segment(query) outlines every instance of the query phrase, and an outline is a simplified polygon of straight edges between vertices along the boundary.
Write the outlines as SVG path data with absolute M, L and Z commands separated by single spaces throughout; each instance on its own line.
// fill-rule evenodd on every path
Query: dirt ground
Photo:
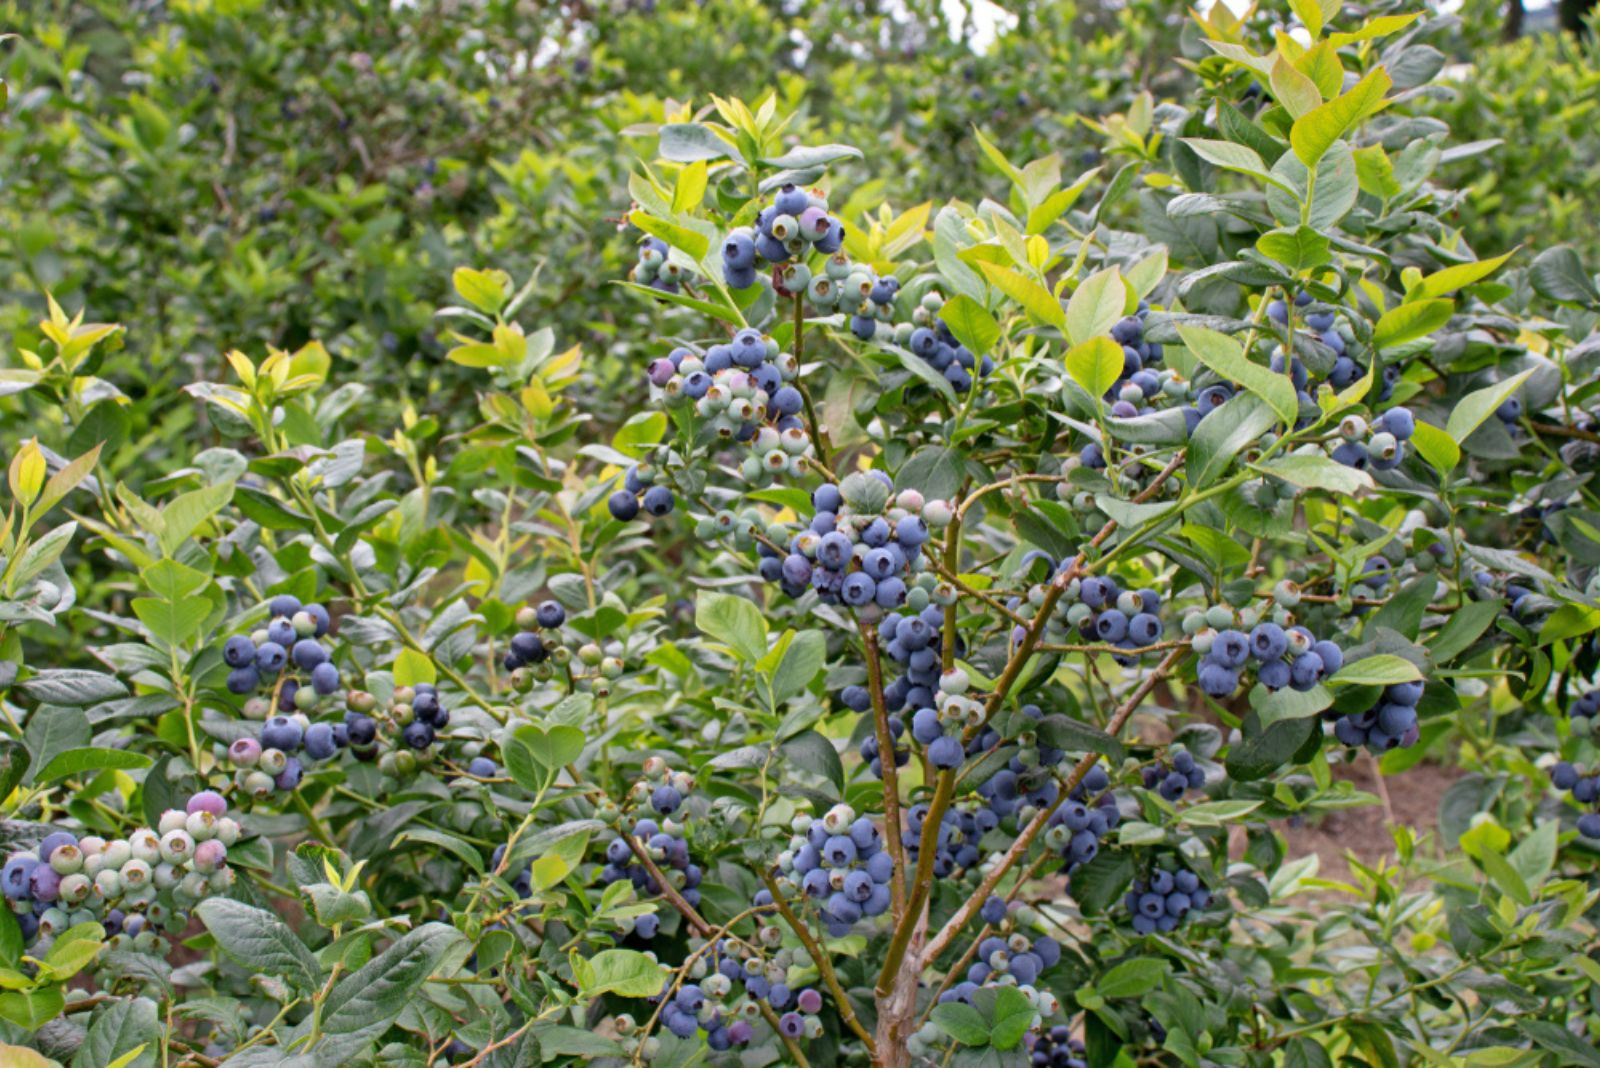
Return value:
M 1332 812 L 1313 824 L 1308 823 L 1297 827 L 1282 823 L 1277 826 L 1286 839 L 1291 859 L 1316 854 L 1320 859 L 1320 878 L 1346 881 L 1350 876 L 1349 854 L 1366 864 L 1394 854 L 1393 840 L 1388 829 L 1390 817 L 1381 804 Z M 1420 838 L 1437 832 L 1439 803 L 1445 791 L 1462 773 L 1458 770 L 1424 762 L 1400 774 L 1385 779 L 1393 822 L 1413 826 Z M 1375 781 L 1376 764 L 1364 758 L 1353 765 L 1339 765 L 1334 768 L 1336 778 L 1351 781 L 1357 789 L 1382 796 Z M 1437 842 L 1427 842 L 1422 848 L 1431 852 Z

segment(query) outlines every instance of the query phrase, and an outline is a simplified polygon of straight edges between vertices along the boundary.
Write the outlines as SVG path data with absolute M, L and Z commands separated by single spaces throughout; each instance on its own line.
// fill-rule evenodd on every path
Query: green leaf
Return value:
M 1373 69 L 1347 92 L 1306 112 L 1295 120 L 1290 133 L 1291 145 L 1297 156 L 1309 167 L 1317 164 L 1333 143 L 1366 118 L 1380 110 L 1386 105 L 1384 97 L 1394 83 L 1382 66 Z
M 1109 267 L 1093 273 L 1080 284 L 1070 298 L 1066 313 L 1066 327 L 1070 343 L 1075 346 L 1109 333 L 1111 327 L 1125 316 L 1127 307 L 1127 288 L 1117 267 Z
M 1120 345 L 1107 336 L 1095 336 L 1073 346 L 1066 355 L 1065 362 L 1069 377 L 1098 402 L 1115 384 L 1121 376 L 1125 363 L 1125 356 Z
M 747 663 L 754 664 L 767 652 L 767 624 L 759 608 L 750 600 L 741 596 L 701 590 L 696 597 L 695 624 L 702 633 L 723 643 L 733 650 L 736 655 Z
M 404 649 L 398 654 L 393 670 L 394 682 L 397 687 L 414 686 L 419 683 L 434 684 L 438 678 L 434 662 L 427 654 L 415 649 Z
M 1001 986 L 997 992 L 992 1015 L 993 1020 L 990 1030 L 990 1043 L 996 1049 L 1009 1051 L 1021 1043 L 1037 1012 L 1024 994 L 1014 986 Z
M 1600 608 L 1577 604 L 1565 604 L 1548 616 L 1539 632 L 1539 645 L 1545 645 L 1590 633 L 1600 627 Z
M 71 1068 L 106 1068 L 129 1054 L 135 1054 L 128 1064 L 146 1068 L 156 1063 L 156 1055 L 149 1050 L 159 1042 L 159 1027 L 156 1003 L 147 997 L 113 999 L 96 1011 L 83 1044 L 74 1056 Z M 142 1048 L 146 1053 L 134 1053 Z
M 761 159 L 763 163 L 775 168 L 798 170 L 819 167 L 843 159 L 852 158 L 859 159 L 864 157 L 861 150 L 853 146 L 842 144 L 826 144 L 817 146 L 798 146 L 779 156 Z
M 280 978 L 302 992 L 315 991 L 320 981 L 321 969 L 312 953 L 287 925 L 272 912 L 224 897 L 212 897 L 201 902 L 195 910 L 223 953 L 248 969 Z
M 233 503 L 245 517 L 268 529 L 310 532 L 315 528 L 311 519 L 291 509 L 278 499 L 263 491 L 251 487 L 236 486 Z
M 1273 425 L 1277 418 L 1272 408 L 1253 392 L 1235 396 L 1203 419 L 1190 441 L 1186 462 L 1186 468 L 1191 486 L 1197 489 L 1205 487 L 1217 479 L 1240 453 Z
M 1239 820 L 1253 812 L 1264 803 L 1260 799 L 1226 799 L 1216 801 L 1204 802 L 1187 807 L 1181 811 L 1179 822 L 1192 826 L 1216 827 L 1232 821 Z
M 1445 431 L 1419 420 L 1415 424 L 1411 442 L 1420 456 L 1442 474 L 1449 473 L 1460 461 L 1460 447 L 1452 437 Z
M 1574 1035 L 1561 1024 L 1540 1020 L 1523 1019 L 1516 1024 L 1519 1028 L 1541 1046 L 1562 1058 L 1558 1063 L 1574 1068 L 1600 1068 L 1600 1052 L 1589 1042 Z
M 906 489 L 917 489 L 930 499 L 949 499 L 956 495 L 965 480 L 966 472 L 962 453 L 956 449 L 930 445 L 920 449 L 905 462 L 896 473 L 894 488 L 898 491 Z
M 803 692 L 824 666 L 826 661 L 826 640 L 821 631 L 807 630 L 798 633 L 783 651 L 782 656 L 771 678 L 772 696 L 775 705 Z
M 1324 455 L 1297 453 L 1277 458 L 1257 466 L 1257 470 L 1303 488 L 1325 490 L 1350 496 L 1374 486 L 1372 478 L 1365 472 L 1340 464 Z
M 1475 391 L 1462 398 L 1452 411 L 1447 422 L 1446 433 L 1458 444 L 1463 442 L 1498 408 L 1515 393 L 1533 372 L 1530 368 L 1501 382 Z
M 584 732 L 575 727 L 558 725 L 543 729 L 533 724 L 522 724 L 513 730 L 513 737 L 525 748 L 532 759 L 546 769 L 552 771 L 565 767 L 580 757 L 587 739 Z
M 494 315 L 505 305 L 512 280 L 506 272 L 493 269 L 478 270 L 466 267 L 459 267 L 452 273 L 452 282 L 458 294 L 470 304 L 487 314 Z
M 1292 197 L 1299 196 L 1298 192 L 1282 178 L 1269 171 L 1255 150 L 1235 142 L 1194 138 L 1185 138 L 1181 141 L 1207 162 L 1224 169 L 1252 176 L 1278 188 Z
M 635 412 L 612 438 L 612 447 L 630 458 L 637 460 L 643 458 L 649 447 L 661 441 L 668 427 L 667 415 L 662 411 Z
M 234 490 L 233 482 L 224 482 L 185 493 L 175 498 L 163 508 L 161 514 L 164 525 L 159 538 L 162 549 L 169 556 L 175 552 L 199 525 L 207 521 L 231 500 Z
M 41 770 L 34 779 L 37 784 L 42 785 L 73 776 L 84 777 L 85 772 L 96 772 L 106 769 L 127 769 L 148 767 L 152 759 L 141 753 L 108 748 L 83 747 L 69 749 L 56 754 Z
M 980 356 L 988 352 L 1001 336 L 1001 328 L 992 315 L 978 302 L 963 294 L 956 294 L 941 307 L 938 314 L 958 341 L 974 354 Z
M 1498 850 L 1485 846 L 1478 850 L 1477 857 L 1485 872 L 1497 888 L 1519 904 L 1526 907 L 1532 904 L 1533 897 L 1523 878 Z
M 1600 294 L 1591 275 L 1585 271 L 1582 262 L 1574 250 L 1565 246 L 1559 246 L 1542 251 L 1532 263 L 1529 276 L 1533 289 L 1540 295 L 1553 300 L 1588 305 L 1600 303 Z
M 1140 957 L 1121 962 L 1106 973 L 1095 984 L 1095 991 L 1107 999 L 1143 996 L 1158 985 L 1169 969 L 1169 964 L 1161 959 L 1149 957 Z
M 1449 322 L 1454 310 L 1454 302 L 1447 299 L 1431 299 L 1402 304 L 1382 314 L 1375 327 L 1372 340 L 1373 348 L 1392 347 L 1429 335 Z
M 1369 685 L 1384 686 L 1422 680 L 1424 676 L 1419 668 L 1410 660 L 1393 654 L 1377 654 L 1346 664 L 1328 680 L 1330 685 Z
M 1427 299 L 1441 296 L 1470 285 L 1492 274 L 1515 254 L 1515 250 L 1491 259 L 1447 267 L 1425 277 L 1408 291 L 1407 300 Z
M 1028 277 L 1006 267 L 986 261 L 979 261 L 978 266 L 990 283 L 1024 308 L 1031 318 L 1037 323 L 1054 327 L 1065 332 L 1067 328 L 1067 317 L 1059 302 L 1050 292 Z
M 832 783 L 836 791 L 842 791 L 844 783 L 844 768 L 834 744 L 816 731 L 808 729 L 787 740 L 780 745 L 779 750 L 787 761 L 808 772 L 822 776 Z
M 1227 380 L 1239 384 L 1268 403 L 1281 421 L 1292 426 L 1298 418 L 1299 404 L 1295 386 L 1288 375 L 1276 373 L 1249 360 L 1238 342 L 1228 336 L 1206 328 L 1179 324 L 1178 331 L 1188 349 L 1208 367 Z
M 380 1033 L 402 1013 L 431 975 L 455 970 L 471 951 L 471 945 L 461 933 L 443 923 L 426 923 L 401 936 L 381 954 L 337 983 L 329 993 L 323 1005 L 323 1030 L 330 1035 Z
M 934 1006 L 930 1018 L 934 1024 L 952 1038 L 965 1045 L 979 1047 L 987 1045 L 990 1039 L 990 1031 L 981 1014 L 973 1006 L 957 1001 L 952 1001 Z
M 702 160 L 709 161 L 730 156 L 729 145 L 709 128 L 699 123 L 664 124 L 659 130 L 659 153 L 663 159 L 683 163 L 690 163 Z
M 628 214 L 628 219 L 641 230 L 684 252 L 697 261 L 702 260 L 710 248 L 710 239 L 699 231 L 662 219 L 640 210 L 635 210 Z
M 1323 103 L 1321 94 L 1314 82 L 1295 67 L 1285 55 L 1278 53 L 1270 70 L 1269 81 L 1274 96 L 1297 121 L 1315 110 Z
M 661 966 L 643 953 L 624 949 L 606 949 L 587 958 L 588 970 L 582 989 L 585 997 L 596 997 L 607 993 L 636 998 L 651 997 L 661 993 L 664 983 L 664 973 Z
M 1264 255 L 1283 264 L 1293 271 L 1303 271 L 1323 265 L 1331 260 L 1331 243 L 1327 237 L 1308 226 L 1301 226 L 1291 229 L 1277 229 L 1262 235 L 1256 242 L 1256 248 Z
M 1434 637 L 1428 646 L 1430 656 L 1435 663 L 1446 664 L 1468 648 L 1495 623 L 1505 608 L 1500 601 L 1480 601 L 1466 604 L 1454 611 L 1445 625 Z
M 28 1031 L 34 1031 L 59 1016 L 66 1004 L 62 986 L 51 985 L 35 989 L 0 993 L 0 1017 Z M 53 1063 L 41 1058 L 40 1066 Z
M 22 691 L 31 698 L 41 703 L 74 707 L 91 705 L 127 695 L 128 691 L 125 685 L 113 676 L 105 673 L 81 669 L 46 669 L 19 684 Z

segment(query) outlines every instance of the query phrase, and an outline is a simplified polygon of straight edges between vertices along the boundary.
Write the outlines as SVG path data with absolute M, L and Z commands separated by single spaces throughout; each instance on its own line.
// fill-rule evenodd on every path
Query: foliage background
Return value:
M 100 460 L 107 477 L 142 492 L 187 465 L 199 449 L 225 440 L 183 385 L 224 376 L 223 353 L 322 344 L 333 359 L 330 379 L 364 386 L 358 411 L 324 413 L 350 433 L 405 424 L 417 455 L 449 462 L 448 445 L 479 423 L 479 376 L 446 361 L 435 310 L 453 302 L 452 269 L 489 263 L 535 282 L 521 316 L 585 353 L 569 404 L 591 422 L 584 438 L 606 441 L 634 410 L 637 369 L 661 348 L 655 309 L 613 286 L 633 261 L 639 234 L 623 226 L 630 173 L 654 152 L 657 125 L 701 111 L 713 93 L 753 100 L 771 87 L 796 114 L 793 141 L 869 146 L 865 158 L 835 165 L 834 186 L 852 191 L 848 214 L 996 195 L 1002 183 L 970 132 L 978 126 L 1017 161 L 1059 152 L 1070 172 L 1116 161 L 1113 141 L 1093 124 L 1123 111 L 1142 89 L 1159 101 L 1189 99 L 1199 84 L 1189 61 L 1204 55 L 1180 3 L 1023 4 L 1014 29 L 977 54 L 941 5 L 907 3 L 893 16 L 850 2 L 559 5 L 501 2 L 409 6 L 190 0 L 167 4 L 15 0 L 0 7 L 8 101 L 0 133 L 0 335 L 8 352 L 40 348 L 47 290 L 65 308 L 124 325 L 98 372 L 132 399 Z M 1564 35 L 1499 42 L 1499 12 L 1470 4 L 1454 44 L 1435 38 L 1443 84 L 1419 90 L 1406 106 L 1449 125 L 1459 141 L 1499 139 L 1498 147 L 1443 166 L 1464 193 L 1454 219 L 1483 256 L 1523 243 L 1572 245 L 1586 264 L 1600 261 L 1600 81 L 1593 44 Z M 56 453 L 71 454 L 72 424 L 42 425 L 32 396 L 0 397 L 0 438 L 7 453 L 33 434 Z M 86 667 L 95 617 L 74 613 L 56 631 L 29 630 L 28 662 Z M 654 544 L 630 589 L 639 597 L 684 594 L 685 544 Z M 1456 795 L 1455 827 L 1472 807 L 1500 804 L 1505 822 L 1531 818 L 1525 802 L 1493 791 L 1507 769 L 1485 759 L 1473 796 Z M 128 592 L 122 578 L 87 555 L 70 559 L 81 602 L 113 603 Z M 1135 224 L 1140 203 L 1126 197 L 1112 222 Z

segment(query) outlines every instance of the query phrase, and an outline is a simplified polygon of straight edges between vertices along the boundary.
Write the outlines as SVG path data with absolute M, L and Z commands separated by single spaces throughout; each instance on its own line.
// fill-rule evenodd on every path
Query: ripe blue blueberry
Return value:
M 665 486 L 653 486 L 644 493 L 642 504 L 645 511 L 656 517 L 664 516 L 672 511 L 675 505 L 675 499 L 671 490 Z
M 224 647 L 223 658 L 228 667 L 239 668 L 255 663 L 256 649 L 254 644 L 248 636 L 238 635 L 228 639 Z

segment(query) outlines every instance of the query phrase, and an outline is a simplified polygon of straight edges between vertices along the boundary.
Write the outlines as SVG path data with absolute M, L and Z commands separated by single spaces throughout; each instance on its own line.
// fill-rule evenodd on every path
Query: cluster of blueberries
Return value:
M 702 869 L 692 862 L 685 830 L 681 822 L 672 818 L 681 806 L 693 780 L 683 773 L 666 773 L 664 762 L 654 757 L 647 761 L 646 779 L 660 779 L 654 783 L 635 784 L 649 790 L 649 804 L 661 820 L 642 816 L 634 821 L 630 833 L 657 868 L 691 907 L 698 907 L 701 899 L 700 887 Z M 619 836 L 609 842 L 605 850 L 606 864 L 599 875 L 603 885 L 629 879 L 639 894 L 658 895 L 664 890 L 647 867 L 637 859 L 627 838 Z M 659 916 L 653 913 L 635 918 L 632 933 L 645 941 L 653 940 L 659 930 Z
M 921 552 L 934 530 L 941 529 L 953 519 L 953 508 L 943 500 L 925 500 L 917 490 L 904 490 L 895 495 L 889 478 L 877 470 L 846 475 L 839 485 L 825 484 L 811 494 L 815 512 L 809 527 L 790 537 L 786 553 L 763 544 L 758 567 L 763 579 L 776 582 L 787 596 L 798 598 L 811 588 L 825 604 L 896 609 L 910 600 L 909 578 L 927 568 Z
M 559 636 L 550 633 L 561 630 L 566 621 L 566 609 L 556 600 L 545 600 L 536 607 L 525 606 L 518 610 L 515 621 L 518 631 L 509 641 L 509 647 L 502 661 L 504 668 L 513 672 L 526 667 L 537 667 L 551 658 L 553 648 L 558 647 Z
M 850 806 L 839 803 L 818 820 L 802 813 L 792 823 L 794 834 L 787 849 L 777 856 L 778 884 L 788 894 L 797 889 L 816 900 L 830 936 L 843 937 L 858 921 L 884 914 L 890 906 L 890 884 L 894 869 L 892 857 L 883 847 L 880 830 L 868 816 L 858 817 Z M 756 893 L 756 906 L 772 906 L 772 894 L 764 889 Z
M 1072 1037 L 1069 1025 L 1059 1024 L 1046 1029 L 1030 1032 L 1025 1038 L 1025 1044 L 1029 1054 L 1029 1062 L 1032 1068 L 1087 1068 L 1084 1043 Z
M 853 262 L 844 253 L 835 253 L 829 257 L 821 271 L 814 274 L 804 260 L 784 265 L 775 272 L 775 290 L 782 298 L 805 296 L 818 311 L 846 310 L 850 312 L 850 329 L 859 340 L 872 340 L 882 325 L 892 325 L 900 282 L 895 276 L 879 277 L 870 266 Z
M 970 679 L 960 667 L 941 674 L 932 703 L 915 710 L 911 718 L 912 739 L 925 747 L 929 763 L 937 769 L 944 770 L 962 766 L 969 753 L 961 738 L 966 728 L 983 723 L 986 703 L 968 694 Z M 981 734 L 972 738 L 973 754 L 983 751 L 978 748 L 984 739 Z
M 970 982 L 981 986 L 993 976 L 1009 975 L 1021 986 L 1031 986 L 1041 974 L 1059 962 L 1062 952 L 1055 940 L 1045 935 L 1030 939 L 1018 933 L 1005 940 L 995 935 L 985 938 L 978 947 L 977 958 L 969 968 L 967 977 Z M 1007 921 L 1009 912 L 1006 900 L 992 894 L 980 909 L 980 917 L 991 927 L 1002 927 Z
M 1247 634 L 1232 627 L 1233 613 L 1223 605 L 1190 616 L 1204 621 L 1192 637 L 1192 648 L 1202 656 L 1197 673 L 1198 686 L 1208 695 L 1218 699 L 1232 695 L 1239 687 L 1243 669 L 1254 661 L 1257 682 L 1272 691 L 1288 687 L 1299 692 L 1307 692 L 1343 667 L 1343 652 L 1333 641 L 1318 640 L 1304 626 L 1285 627 L 1271 620 L 1259 623 Z M 1215 630 L 1210 618 L 1213 612 L 1226 621 L 1227 629 Z
M 279 677 L 290 663 L 305 673 L 309 689 L 302 687 L 299 678 L 284 679 L 279 690 L 280 709 L 312 708 L 320 699 L 337 693 L 341 685 L 340 672 L 319 640 L 328 634 L 331 620 L 325 607 L 315 603 L 303 604 L 293 595 L 282 594 L 272 598 L 268 606 L 270 622 L 250 635 L 234 635 L 223 644 L 223 660 L 230 669 L 226 684 L 229 691 L 240 696 L 277 685 Z
M 1422 682 L 1406 682 L 1385 687 L 1376 703 L 1362 712 L 1341 715 L 1330 709 L 1327 714 L 1334 717 L 1334 735 L 1343 744 L 1352 747 L 1366 746 L 1370 752 L 1379 754 L 1398 747 L 1410 747 L 1419 739 L 1420 731 L 1416 707 L 1425 689 Z
M 1113 646 L 1126 652 L 1114 654 L 1114 659 L 1123 666 L 1133 666 L 1143 654 L 1135 652 L 1159 643 L 1165 634 L 1165 626 L 1159 615 L 1162 599 L 1154 589 L 1124 589 L 1114 577 L 1090 576 L 1072 580 L 1059 598 L 1047 632 L 1061 633 L 1060 624 L 1075 630 L 1084 641 Z M 1045 598 L 1046 586 L 1036 585 L 1030 589 L 1028 599 L 1014 598 L 1008 606 L 1014 611 L 1029 611 Z M 1014 644 L 1021 642 L 1026 629 L 1020 626 L 1013 627 L 1012 640 Z
M 1414 416 L 1408 408 L 1397 406 L 1384 411 L 1370 427 L 1364 419 L 1356 415 L 1347 416 L 1340 422 L 1339 431 L 1344 441 L 1333 449 L 1330 457 L 1340 464 L 1362 470 L 1388 471 L 1398 467 L 1406 455 L 1405 443 L 1410 440 L 1415 428 Z
M 985 354 L 975 354 L 958 341 L 942 319 L 932 318 L 929 325 L 916 327 L 911 333 L 907 346 L 912 353 L 926 362 L 931 369 L 939 373 L 959 393 L 964 393 L 973 388 L 975 381 L 987 376 L 994 370 L 993 358 Z M 944 303 L 939 295 L 931 293 L 924 297 L 923 307 L 936 311 Z
M 637 261 L 629 275 L 630 280 L 662 292 L 678 294 L 682 282 L 688 279 L 689 273 L 677 264 L 670 262 L 668 256 L 668 245 L 657 237 L 649 236 L 640 244 Z
M 766 1002 L 776 1011 L 784 1011 L 778 1022 L 778 1031 L 790 1039 L 819 1039 L 824 1028 L 818 1015 L 824 1003 L 820 992 L 810 987 L 793 994 L 782 981 L 769 981 L 766 967 L 758 962 L 742 963 L 730 954 L 718 957 L 717 970 L 695 982 L 685 983 L 672 993 L 664 982 L 662 993 L 648 999 L 653 1005 L 670 996 L 660 1011 L 661 1024 L 671 1033 L 685 1040 L 703 1032 L 708 1048 L 718 1052 L 749 1043 L 754 1036 L 753 1020 L 760 1017 L 759 1002 Z M 632 1031 L 632 1019 L 619 1022 L 619 1030 Z M 745 990 L 739 996 L 733 993 L 735 982 L 742 982 Z M 752 986 L 764 994 L 751 993 Z
M 95 835 L 80 837 L 63 830 L 46 835 L 36 848 L 11 853 L 0 872 L 0 890 L 15 915 L 25 942 L 34 943 L 34 955 L 42 957 L 55 937 L 74 925 L 90 922 L 100 923 L 110 935 L 144 940 L 135 948 L 154 951 L 159 936 L 146 926 L 165 923 L 179 906 L 187 908 L 210 894 L 226 892 L 234 883 L 234 871 L 227 866 L 228 848 L 240 838 L 241 826 L 226 814 L 227 804 L 221 795 L 207 789 L 190 797 L 185 809 L 164 811 L 155 829 L 142 828 L 123 838 L 109 840 Z
M 1336 315 L 1331 311 L 1313 311 L 1304 314 L 1304 324 L 1318 341 L 1335 353 L 1335 360 L 1326 380 L 1335 390 L 1343 390 L 1357 382 L 1367 372 L 1347 352 L 1347 339 L 1338 331 Z M 1389 399 L 1401 376 L 1401 367 L 1391 363 L 1383 367 L 1376 399 L 1380 403 Z M 1268 304 L 1268 317 L 1280 326 L 1289 326 L 1291 317 L 1290 308 L 1284 301 L 1275 299 Z M 1301 395 L 1303 405 L 1307 396 L 1307 370 L 1296 357 L 1291 366 L 1295 384 Z M 1305 308 L 1314 302 L 1310 293 L 1300 292 L 1293 301 L 1296 308 Z M 1276 370 L 1283 371 L 1280 349 Z
M 1154 790 L 1164 799 L 1170 802 L 1177 802 L 1189 789 L 1202 789 L 1206 780 L 1205 770 L 1199 767 L 1192 754 L 1184 749 L 1169 752 L 1170 763 L 1159 761 L 1145 767 L 1142 772 L 1143 783 L 1146 789 Z
M 777 191 L 772 202 L 758 213 L 754 229 L 740 228 L 729 234 L 722 247 L 722 264 L 725 282 L 732 289 L 745 289 L 755 284 L 757 269 L 760 261 L 777 268 L 793 260 L 803 260 L 812 252 L 830 256 L 841 251 L 844 234 L 843 223 L 829 214 L 827 202 L 821 195 L 787 183 Z M 785 287 L 798 293 L 807 284 L 796 281 L 795 285 Z
M 799 363 L 792 353 L 783 353 L 772 337 L 746 327 L 727 341 L 708 346 L 703 354 L 685 346 L 673 349 L 667 356 L 654 359 L 647 368 L 647 379 L 666 403 L 693 402 L 696 413 L 720 439 L 753 444 L 761 430 L 771 430 L 789 455 L 801 455 L 809 441 L 800 414 L 805 401 L 798 387 Z
M 977 866 L 982 857 L 979 844 L 984 834 L 998 826 L 1000 821 L 992 805 L 952 805 L 944 811 L 935 843 L 935 857 L 931 869 L 935 877 L 944 878 Z M 920 860 L 922 835 L 930 806 L 925 802 L 920 802 L 907 809 L 907 822 L 901 836 L 908 864 L 914 867 Z
M 671 487 L 654 484 L 654 471 L 647 466 L 631 465 L 624 473 L 623 487 L 612 493 L 608 500 L 608 509 L 615 520 L 626 522 L 634 519 L 642 508 L 648 514 L 654 517 L 664 516 L 672 512 L 676 503 Z
M 1135 880 L 1123 900 L 1132 914 L 1132 926 L 1138 934 L 1174 931 L 1193 910 L 1203 910 L 1211 903 L 1211 893 L 1188 868 L 1157 866 L 1144 878 Z
M 1590 806 L 1594 809 L 1582 815 L 1577 822 L 1578 833 L 1586 838 L 1600 840 L 1600 770 L 1586 775 L 1570 762 L 1562 761 L 1551 769 L 1551 782 L 1558 789 L 1569 791 L 1574 803 Z
M 1164 353 L 1162 345 L 1145 339 L 1145 323 L 1149 310 L 1148 302 L 1141 300 L 1135 313 L 1119 320 L 1110 330 L 1111 339 L 1122 347 L 1124 359 L 1122 372 L 1106 396 L 1113 402 L 1111 414 L 1119 418 L 1129 418 L 1140 413 L 1140 406 L 1153 399 L 1162 391 L 1162 381 L 1156 370 L 1163 364 Z
M 928 603 L 917 613 L 888 613 L 879 623 L 878 634 L 882 650 L 899 669 L 899 674 L 884 685 L 884 697 L 892 740 L 897 743 L 905 734 L 904 709 L 922 709 L 934 701 L 941 675 L 943 610 L 938 604 Z M 869 732 L 860 743 L 859 752 L 874 776 L 881 778 L 883 773 L 879 742 L 875 733 Z M 851 685 L 840 692 L 840 701 L 849 709 L 863 714 L 871 710 L 871 695 L 865 686 Z M 910 749 L 895 743 L 893 757 L 897 768 L 909 762 Z M 923 592 L 914 587 L 912 593 Z
M 1100 842 L 1118 825 L 1120 814 L 1114 794 L 1110 790 L 1110 778 L 1104 767 L 1097 763 L 1089 769 L 1080 783 L 1050 817 L 1044 839 L 1046 847 L 1060 850 L 1064 860 L 1063 872 L 1069 876 L 1097 855 Z

